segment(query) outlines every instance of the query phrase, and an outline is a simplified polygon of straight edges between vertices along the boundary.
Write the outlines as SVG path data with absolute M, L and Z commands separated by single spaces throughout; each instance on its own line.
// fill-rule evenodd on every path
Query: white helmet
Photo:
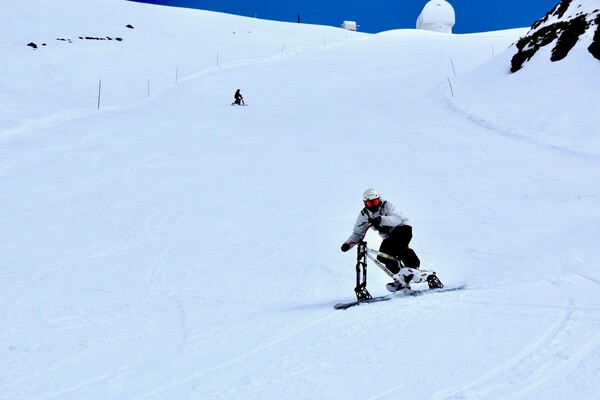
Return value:
M 369 189 L 367 189 L 363 194 L 363 202 L 380 198 L 380 196 L 378 192 L 375 189 L 371 188 Z

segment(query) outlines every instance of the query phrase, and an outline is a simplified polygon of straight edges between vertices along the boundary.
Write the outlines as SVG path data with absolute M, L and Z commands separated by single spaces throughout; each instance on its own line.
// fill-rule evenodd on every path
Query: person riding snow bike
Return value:
M 341 250 L 345 252 L 357 245 L 364 237 L 369 228 L 376 230 L 383 239 L 378 251 L 397 258 L 400 262 L 377 256 L 380 260 L 393 275 L 400 274 L 401 280 L 392 284 L 396 290 L 408 287 L 410 283 L 418 283 L 422 281 L 419 271 L 420 261 L 414 250 L 409 247 L 412 236 L 412 226 L 407 224 L 408 219 L 395 210 L 395 206 L 390 202 L 383 199 L 375 189 L 367 189 L 363 195 L 364 208 L 359 212 L 352 234 L 341 246 Z
M 243 98 L 243 97 L 240 92 L 240 89 L 237 89 L 234 95 L 234 99 L 235 99 L 232 105 L 243 105 L 245 104 Z

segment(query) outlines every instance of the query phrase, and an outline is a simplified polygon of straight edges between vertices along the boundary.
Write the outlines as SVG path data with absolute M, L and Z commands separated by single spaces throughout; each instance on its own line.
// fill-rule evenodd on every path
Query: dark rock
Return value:
M 598 27 L 600 24 L 600 15 L 597 14 L 598 10 L 590 14 L 581 12 L 569 14 L 575 16 L 568 19 L 563 19 L 572 4 L 572 0 L 563 0 L 541 19 L 535 22 L 527 35 L 523 37 L 516 43 L 517 53 L 512 56 L 511 63 L 511 72 L 516 72 L 537 53 L 540 48 L 555 43 L 551 53 L 550 60 L 554 62 L 565 58 L 587 30 L 592 26 L 596 26 L 596 33 L 594 37 L 594 43 L 590 46 L 589 50 L 596 58 L 600 59 L 596 54 L 600 54 L 600 33 L 598 33 Z M 558 21 L 550 23 L 551 18 Z
M 596 25 L 596 29 L 595 33 L 593 37 L 592 44 L 588 47 L 588 51 L 597 59 L 600 60 L 600 14 L 599 14 L 594 21 Z
M 549 17 L 554 14 L 561 3 L 558 3 L 553 9 L 546 13 L 546 15 L 542 18 L 535 22 L 534 23 L 531 28 L 531 30 L 535 30 L 536 29 L 540 26 L 547 22 Z
M 563 17 L 566 11 L 567 11 L 571 4 L 572 0 L 561 0 L 561 2 L 557 4 L 555 8 L 556 8 L 555 14 L 559 19 Z
M 559 37 L 555 46 L 552 51 L 551 61 L 558 61 L 564 59 L 575 45 L 579 39 L 580 36 L 586 31 L 589 26 L 585 15 L 581 15 L 573 19 L 568 23 L 566 24 Z

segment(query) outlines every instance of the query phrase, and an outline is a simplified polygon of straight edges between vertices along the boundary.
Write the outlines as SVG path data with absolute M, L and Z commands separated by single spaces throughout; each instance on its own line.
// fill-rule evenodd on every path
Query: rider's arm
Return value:
M 368 219 L 368 217 L 364 211 L 361 211 L 357 218 L 352 234 L 349 237 L 345 242 L 350 245 L 350 248 L 354 247 L 359 241 L 363 239 L 367 231 L 370 226 Z

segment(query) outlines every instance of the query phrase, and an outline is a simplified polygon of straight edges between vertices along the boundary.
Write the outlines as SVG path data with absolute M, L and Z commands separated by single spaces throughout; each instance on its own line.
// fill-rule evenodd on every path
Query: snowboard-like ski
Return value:
M 334 306 L 335 309 L 345 309 L 362 304 L 366 304 L 390 300 L 401 295 L 414 297 L 430 293 L 439 292 L 444 292 L 460 290 L 465 289 L 467 285 L 460 285 L 462 286 L 451 287 L 447 287 L 431 289 L 425 289 L 415 290 L 409 289 L 403 290 L 387 295 L 375 297 L 368 299 L 360 301 L 356 301 L 347 303 L 339 303 Z

